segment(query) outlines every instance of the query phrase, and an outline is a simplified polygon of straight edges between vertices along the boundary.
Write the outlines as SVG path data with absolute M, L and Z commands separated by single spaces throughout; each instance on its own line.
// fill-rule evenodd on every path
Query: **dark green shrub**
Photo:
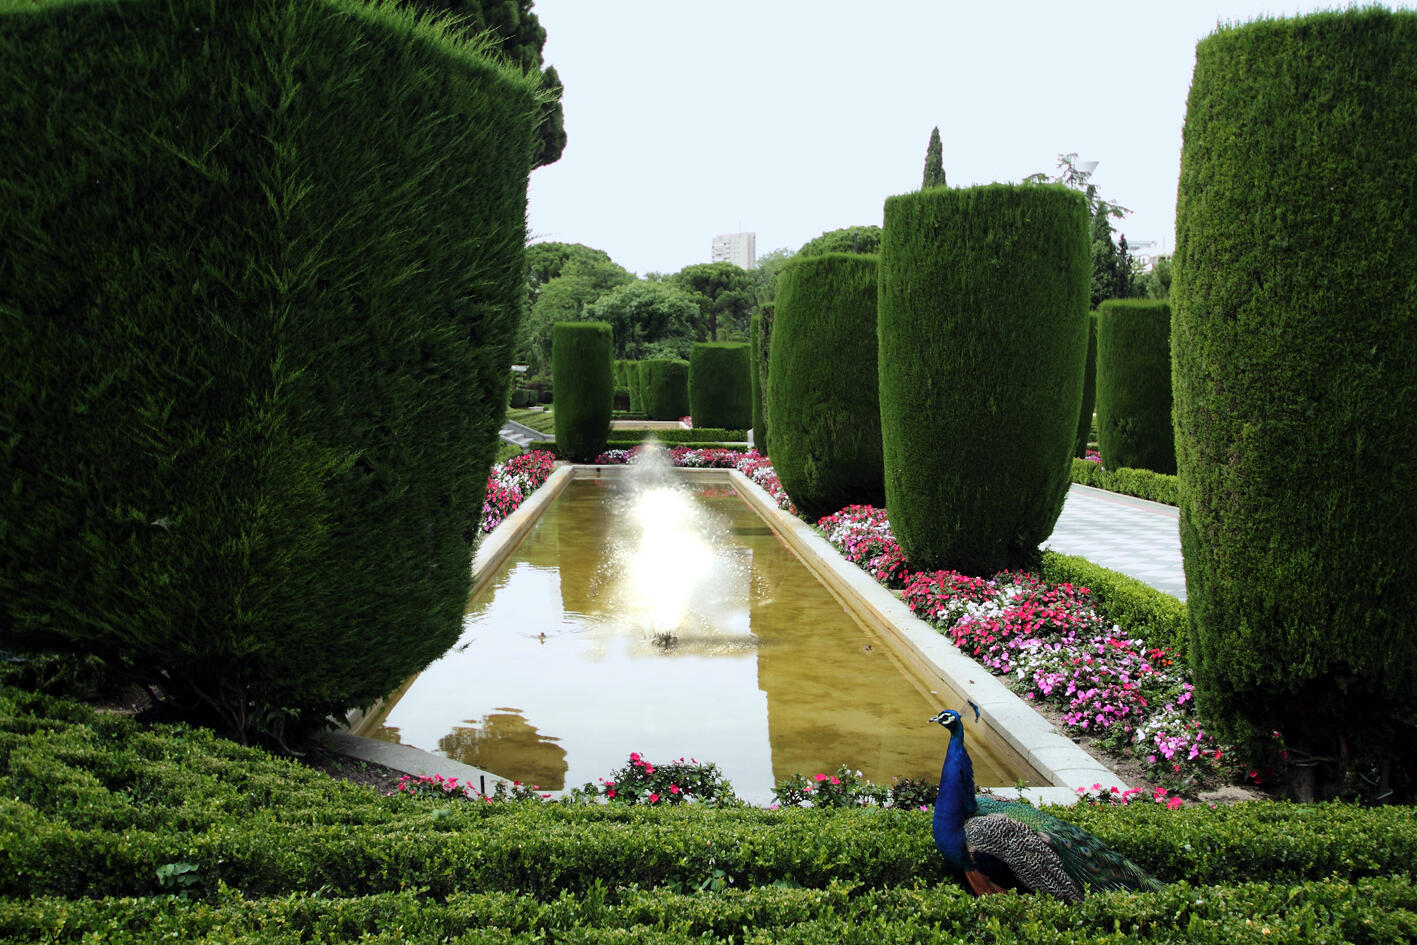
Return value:
M 1184 659 L 1189 650 L 1187 606 L 1177 598 L 1121 573 L 1100 566 L 1080 557 L 1044 551 L 1038 573 L 1045 581 L 1056 584 L 1066 583 L 1088 588 L 1098 612 L 1130 634 L 1134 634 L 1153 646 L 1164 646 Z
M 1178 504 L 1178 478 L 1174 475 L 1161 474 L 1150 470 L 1125 468 L 1109 471 L 1093 461 L 1074 458 L 1072 462 L 1072 481 L 1081 484 L 1174 506 Z
M 688 390 L 689 362 L 677 359 L 652 359 L 645 361 L 647 402 L 644 411 L 649 420 L 677 420 L 689 414 L 689 394 Z
M 752 408 L 751 417 L 755 444 L 759 441 L 765 428 L 761 385 L 762 375 L 759 366 L 762 362 L 762 355 L 759 348 L 761 331 L 761 314 L 755 314 L 750 320 L 749 336 L 750 352 L 750 381 L 752 397 Z
M 629 388 L 617 385 L 613 391 L 613 412 L 628 412 L 629 406 Z
M 640 430 L 613 430 L 610 436 L 610 443 L 618 445 L 656 440 L 670 446 L 685 445 L 697 446 L 701 444 L 727 442 L 737 444 L 740 448 L 746 440 L 747 430 L 730 430 L 719 428 L 694 428 L 692 429 Z
M 645 413 L 648 407 L 648 381 L 649 375 L 647 363 L 645 361 L 632 362 L 632 368 L 630 374 L 631 386 L 638 403 L 638 412 Z
M 887 506 L 892 527 L 909 561 L 918 569 L 948 568 L 985 576 L 1006 568 L 1036 564 L 1038 544 L 1050 534 L 1068 490 L 1087 343 L 1087 300 L 1090 263 L 1085 199 L 1079 194 L 1055 185 L 996 185 L 959 190 L 937 188 L 887 199 L 880 267 L 879 376 Z
M 1171 388 L 1170 307 L 1164 300 L 1109 300 L 1102 304 L 1096 323 L 1096 396 L 1100 451 L 1104 464 L 1110 469 L 1135 468 L 1173 476 L 1176 472 Z
M 539 400 L 542 405 L 552 404 L 554 401 L 554 388 L 548 387 L 539 392 Z
M 772 388 L 771 428 L 775 431 L 773 463 L 779 479 L 801 513 L 811 521 L 854 504 L 885 505 L 876 350 L 877 256 L 839 253 L 793 259 L 779 273 L 769 374 Z
M 554 412 L 556 441 L 560 453 L 578 462 L 590 462 L 604 449 L 610 427 L 613 395 L 611 327 L 604 322 L 569 322 L 553 325 L 552 369 L 560 395 Z
M 1097 313 L 1092 311 L 1089 315 L 1088 346 L 1083 376 L 1082 395 L 1073 455 L 1078 458 L 1085 458 L 1089 444 L 1096 402 Z
M 691 353 L 689 379 L 691 414 L 694 427 L 748 428 L 751 423 L 751 390 L 749 372 L 749 345 L 741 342 L 702 342 L 695 345 Z
M 1417 561 L 1410 544 L 1417 527 L 1417 313 L 1413 301 L 1411 255 L 1417 228 L 1417 14 L 1368 8 L 1221 29 L 1200 43 L 1188 104 L 1178 197 L 1173 316 L 1175 418 L 1181 518 L 1198 700 L 1226 735 L 1282 733 L 1294 756 L 1314 763 L 1293 768 L 1295 794 L 1337 792 L 1346 773 L 1363 770 L 1409 797 L 1417 785 L 1417 689 L 1411 682 L 1417 670 Z
M 770 302 L 761 306 L 758 318 L 759 322 L 755 340 L 757 344 L 757 353 L 755 367 L 758 377 L 758 388 L 761 400 L 761 417 L 763 424 L 761 429 L 754 427 L 754 445 L 756 450 L 765 457 L 769 455 L 770 439 L 770 431 L 767 425 L 770 412 L 770 393 L 768 385 L 768 372 L 773 321 L 775 317 L 775 303 Z
M 0 101 L 0 220 L 0 343 L 9 385 L 0 407 L 0 646 L 94 653 L 246 736 L 280 732 L 378 697 L 446 650 L 458 636 L 487 473 L 508 397 L 511 354 L 524 287 L 525 195 L 538 96 L 532 81 L 409 14 L 360 2 L 139 0 L 131 2 L 9 4 L 0 19 L 0 74 L 11 79 Z
M 525 388 L 517 388 L 512 391 L 510 402 L 511 408 L 521 409 L 535 405 L 538 399 L 536 392 Z

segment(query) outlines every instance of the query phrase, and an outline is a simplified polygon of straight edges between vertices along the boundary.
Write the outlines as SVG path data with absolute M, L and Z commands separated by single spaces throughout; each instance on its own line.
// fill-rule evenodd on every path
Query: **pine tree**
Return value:
M 942 160 L 942 144 L 939 129 L 936 125 L 932 130 L 926 155 L 922 185 L 922 190 L 934 187 L 941 187 L 947 185 L 945 172 Z
M 1112 241 L 1112 230 L 1106 209 L 1099 207 L 1093 215 L 1091 233 L 1092 268 L 1090 302 L 1092 308 L 1097 308 L 1102 301 L 1117 297 L 1118 277 L 1118 253 L 1116 244 Z

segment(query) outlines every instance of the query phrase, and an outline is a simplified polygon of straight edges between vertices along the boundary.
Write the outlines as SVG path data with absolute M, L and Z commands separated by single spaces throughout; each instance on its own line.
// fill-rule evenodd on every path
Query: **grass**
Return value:
M 507 410 L 506 419 L 516 422 L 542 433 L 550 435 L 554 435 L 554 415 L 551 410 L 539 408 L 516 408 Z

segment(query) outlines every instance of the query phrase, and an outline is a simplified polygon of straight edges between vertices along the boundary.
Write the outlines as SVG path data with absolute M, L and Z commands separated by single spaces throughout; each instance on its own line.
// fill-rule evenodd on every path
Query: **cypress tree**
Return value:
M 853 504 L 884 505 L 877 357 L 877 257 L 851 254 L 831 254 L 792 261 L 780 274 L 770 364 L 775 471 L 801 513 L 813 520 Z
M 1096 318 L 1096 397 L 1100 452 L 1107 469 L 1138 468 L 1174 476 L 1176 470 L 1173 427 L 1169 305 L 1163 301 L 1141 300 L 1111 300 L 1104 302 Z
M 1088 345 L 1083 377 L 1082 395 L 1073 455 L 1078 458 L 1086 458 L 1095 411 L 1097 332 L 1098 316 L 1096 311 L 1089 312 Z
M 600 322 L 556 323 L 553 329 L 552 363 L 556 394 L 554 417 L 557 448 L 562 455 L 577 462 L 590 462 L 605 449 L 613 411 L 612 334 L 610 325 Z
M 1338 794 L 1370 776 L 1376 790 L 1409 799 L 1417 782 L 1417 630 L 1417 560 L 1410 548 L 1417 526 L 1417 311 L 1413 302 L 1411 257 L 1417 230 L 1417 14 L 1366 8 L 1221 29 L 1199 43 L 1185 121 L 1178 196 L 1172 339 L 1180 518 L 1198 703 L 1222 736 L 1261 745 L 1277 730 L 1290 751 L 1289 790 L 1297 798 Z
M 760 348 L 761 314 L 755 314 L 750 321 L 750 378 L 753 402 L 752 416 L 753 441 L 756 446 L 764 439 L 765 425 L 763 418 L 762 390 L 761 383 L 762 373 L 760 369 L 761 357 Z
M 1070 463 L 1079 412 L 1087 333 L 1088 250 L 1085 197 L 1062 186 L 1024 184 L 961 189 L 936 188 L 887 199 L 880 264 L 879 319 L 880 400 L 887 506 L 893 529 L 908 559 L 918 568 L 948 568 L 979 575 L 1036 563 L 1039 543 L 1052 531 L 1070 484 Z
M 932 129 L 928 145 L 923 174 L 922 189 L 947 186 L 946 175 L 943 165 L 942 152 L 942 144 L 938 126 Z
M 708 428 L 745 429 L 751 425 L 751 390 L 749 372 L 749 345 L 738 342 L 701 342 L 694 345 L 690 361 L 690 398 L 692 421 L 695 427 Z
M 770 428 L 767 423 L 770 414 L 771 396 L 769 385 L 769 360 L 773 324 L 775 319 L 775 302 L 762 305 L 759 316 L 759 329 L 756 337 L 758 354 L 756 366 L 760 394 L 763 425 L 761 435 L 755 432 L 755 447 L 761 455 L 768 456 L 770 445 Z

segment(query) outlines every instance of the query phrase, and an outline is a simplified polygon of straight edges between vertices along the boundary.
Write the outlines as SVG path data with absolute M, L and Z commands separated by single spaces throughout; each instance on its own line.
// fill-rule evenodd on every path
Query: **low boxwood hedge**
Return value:
M 1166 647 L 1184 659 L 1189 650 L 1188 617 L 1186 604 L 1177 598 L 1127 575 L 1097 565 L 1082 557 L 1045 551 L 1041 560 L 1040 577 L 1051 583 L 1067 583 L 1088 588 L 1099 613 L 1129 633 L 1139 636 L 1151 646 Z
M 1143 469 L 1125 468 L 1109 470 L 1090 460 L 1074 458 L 1072 462 L 1072 482 L 1170 505 L 1178 505 L 1178 478 L 1174 476 Z

